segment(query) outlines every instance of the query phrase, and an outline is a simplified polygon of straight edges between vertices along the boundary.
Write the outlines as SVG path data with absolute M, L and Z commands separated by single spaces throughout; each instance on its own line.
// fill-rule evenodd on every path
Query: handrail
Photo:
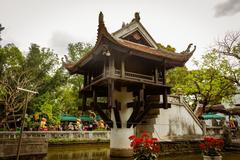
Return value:
M 195 121 L 199 126 L 203 131 L 203 126 L 199 119 L 198 119 L 190 107 L 183 98 L 184 97 L 180 96 L 180 101 L 186 109 L 188 111 Z

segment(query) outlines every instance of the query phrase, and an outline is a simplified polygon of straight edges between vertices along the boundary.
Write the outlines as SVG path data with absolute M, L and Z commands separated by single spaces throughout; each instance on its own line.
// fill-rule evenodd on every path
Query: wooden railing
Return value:
M 125 78 L 128 79 L 136 80 L 146 82 L 154 83 L 154 76 L 146 75 L 133 72 L 126 71 L 125 74 Z M 121 71 L 117 69 L 115 71 L 115 76 L 117 77 L 121 77 Z M 157 83 L 159 83 L 163 82 L 161 81 L 159 82 Z M 161 80 L 160 78 L 159 80 Z
M 62 138 L 71 139 L 76 138 L 81 140 L 82 139 L 87 140 L 85 139 L 98 140 L 98 139 L 105 140 L 109 140 L 110 135 L 110 131 L 24 131 L 23 134 L 23 138 L 24 138 L 43 137 L 48 139 L 55 138 Z M 2 131 L 4 132 L 0 132 L 0 139 L 16 139 L 19 137 L 19 133 L 10 131 L 8 132 Z
M 92 81 L 94 82 L 102 78 L 103 78 L 103 73 L 99 75 L 95 77 L 94 77 Z
M 125 74 L 124 78 L 126 79 L 138 81 L 152 83 L 157 83 L 155 82 L 155 78 L 152 74 L 152 76 L 138 73 L 126 71 Z M 100 74 L 92 79 L 91 82 L 94 82 L 104 77 L 104 73 Z M 118 78 L 121 78 L 121 71 L 119 69 L 115 69 L 114 76 Z M 163 80 L 164 79 L 160 77 L 159 76 L 157 84 L 158 82 L 158 84 L 162 84 Z M 109 73 L 107 70 L 105 74 L 108 75 Z

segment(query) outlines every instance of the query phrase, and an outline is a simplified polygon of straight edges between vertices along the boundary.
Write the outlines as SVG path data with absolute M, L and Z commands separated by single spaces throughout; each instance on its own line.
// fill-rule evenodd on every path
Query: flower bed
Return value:
M 134 152 L 133 155 L 134 160 L 153 160 L 157 159 L 157 154 L 160 150 L 160 146 L 155 142 L 159 139 L 155 138 L 150 138 L 150 136 L 148 134 L 144 133 L 139 138 L 134 135 L 130 136 L 129 138 L 131 142 L 130 146 L 132 147 Z
M 224 142 L 223 140 L 214 138 L 212 137 L 205 137 L 203 143 L 202 142 L 199 146 L 202 151 L 203 155 L 208 156 L 220 156 L 221 150 L 223 148 Z

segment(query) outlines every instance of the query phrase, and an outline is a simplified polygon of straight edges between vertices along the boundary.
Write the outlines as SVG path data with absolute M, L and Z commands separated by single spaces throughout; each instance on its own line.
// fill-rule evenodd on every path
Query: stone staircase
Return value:
M 158 134 L 156 131 L 156 130 L 155 126 L 160 124 L 156 124 L 159 123 L 159 119 L 157 118 L 161 117 L 161 113 L 163 116 L 167 111 L 171 112 L 170 111 L 169 109 L 162 109 L 162 114 L 160 108 L 153 108 L 144 116 L 143 120 L 137 125 L 136 133 L 138 137 L 139 136 L 143 133 L 145 132 L 153 136 L 154 137 L 159 138 Z M 179 96 L 169 96 L 168 98 L 168 102 L 172 105 L 173 105 L 186 108 L 185 109 L 185 113 L 188 114 L 188 115 L 195 124 L 196 125 L 203 130 L 202 124 L 201 123 L 197 117 L 196 117 L 191 109 L 185 101 Z M 156 98 L 156 96 L 153 97 L 150 97 L 151 101 L 152 102 L 156 104 L 157 103 L 162 103 L 161 100 L 160 95 L 159 98 Z M 172 114 L 170 113 L 169 113 L 167 114 Z M 193 135 L 189 136 L 190 137 Z

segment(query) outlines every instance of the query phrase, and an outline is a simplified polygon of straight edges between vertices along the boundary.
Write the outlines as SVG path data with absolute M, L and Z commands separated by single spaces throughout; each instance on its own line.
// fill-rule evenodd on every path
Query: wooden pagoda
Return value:
M 166 70 L 179 66 L 184 66 L 192 55 L 196 48 L 196 47 L 191 51 L 190 49 L 192 45 L 190 43 L 186 50 L 180 53 L 171 52 L 167 50 L 158 47 L 158 45 L 140 22 L 140 18 L 139 13 L 135 13 L 134 19 L 128 24 L 123 24 L 121 29 L 111 34 L 107 30 L 104 23 L 102 11 L 99 15 L 99 23 L 98 27 L 97 40 L 94 48 L 76 63 L 64 63 L 65 68 L 72 74 L 79 74 L 84 75 L 84 85 L 81 90 L 81 94 L 83 99 L 83 110 L 90 109 L 87 107 L 92 107 L 110 127 L 117 126 L 117 128 L 122 128 L 123 126 L 128 128 L 136 126 L 152 108 L 164 108 L 166 109 L 170 107 L 167 100 L 167 96 L 170 92 L 170 87 L 166 85 L 166 79 L 165 74 Z M 127 120 L 123 121 L 119 112 L 122 108 L 120 102 L 112 97 L 114 90 L 121 91 L 123 87 L 127 89 L 127 91 L 133 93 L 134 100 L 128 103 L 127 107 L 133 110 L 131 114 Z M 112 111 L 115 117 L 114 124 L 110 117 L 107 116 L 103 110 L 108 109 Z M 150 96 L 161 96 L 162 102 L 160 103 L 152 103 Z M 98 97 L 107 97 L 107 103 L 101 103 L 97 101 Z M 91 98 L 92 102 L 90 106 L 86 105 L 87 98 Z

